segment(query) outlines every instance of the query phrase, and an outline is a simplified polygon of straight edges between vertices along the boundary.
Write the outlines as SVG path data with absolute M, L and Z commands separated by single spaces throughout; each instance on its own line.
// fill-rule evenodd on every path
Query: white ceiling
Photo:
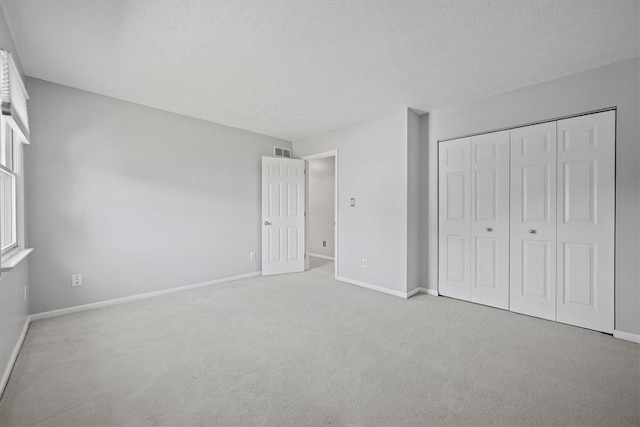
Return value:
M 639 55 L 639 0 L 415 1 L 352 2 L 340 1 L 306 2 L 267 1 L 239 2 L 175 1 L 113 1 L 1 0 L 26 75 L 154 107 L 290 140 L 297 140 L 407 107 L 425 111 L 503 92 Z

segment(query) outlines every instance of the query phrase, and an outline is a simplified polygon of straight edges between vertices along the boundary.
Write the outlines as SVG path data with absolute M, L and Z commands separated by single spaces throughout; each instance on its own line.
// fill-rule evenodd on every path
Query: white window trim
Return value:
M 17 204 L 18 202 L 17 184 L 19 169 L 20 155 L 19 157 L 16 141 L 15 143 L 16 138 L 12 136 L 12 130 L 8 124 L 3 121 L 0 125 L 0 131 L 2 131 L 2 136 L 6 138 L 11 137 L 11 168 L 5 166 L 0 164 L 0 171 L 12 177 L 12 190 L 15 200 L 12 204 L 12 208 L 11 219 L 12 217 L 11 233 L 15 235 L 15 241 L 12 245 L 0 250 L 0 256 L 5 257 L 19 247 L 18 236 Z
M 15 129 L 13 121 L 7 120 L 7 116 L 3 115 L 0 120 L 4 121 L 5 125 L 14 131 L 13 150 L 13 159 L 14 163 L 13 172 L 15 175 L 15 185 L 16 199 L 14 220 L 16 225 L 17 246 L 11 248 L 5 253 L 0 255 L 0 272 L 5 272 L 10 271 L 14 268 L 30 254 L 33 249 L 26 247 L 26 225 L 24 172 L 24 147 L 27 143 L 23 138 L 22 133 L 19 129 Z M 5 133 L 2 137 L 6 137 Z
M 24 162 L 24 146 L 30 142 L 30 138 L 27 106 L 29 97 L 21 74 L 10 52 L 0 48 L 0 120 L 3 130 L 10 127 L 13 131 L 14 151 L 14 164 L 11 169 L 15 177 L 15 211 L 14 220 L 17 243 L 17 247 L 0 254 L 0 271 L 8 271 L 20 263 L 32 251 L 26 248 L 26 226 Z M 2 132 L 1 138 L 7 138 L 6 134 Z

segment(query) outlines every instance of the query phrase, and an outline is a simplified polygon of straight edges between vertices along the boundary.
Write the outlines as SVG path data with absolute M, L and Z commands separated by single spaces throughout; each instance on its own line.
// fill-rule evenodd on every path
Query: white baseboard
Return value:
M 406 299 L 407 298 L 407 293 L 393 290 L 378 286 L 374 285 L 364 282 L 347 278 L 340 276 L 336 276 L 336 280 L 362 287 L 380 292 L 399 297 Z
M 408 292 L 407 294 L 407 298 L 409 298 L 417 294 L 422 292 L 421 289 L 422 288 L 417 288 L 413 290 Z
M 50 318 L 98 308 L 110 306 L 165 295 L 171 294 L 218 284 L 235 281 L 252 277 L 259 276 L 261 271 L 225 278 L 189 285 L 141 294 L 120 298 L 93 303 L 39 313 L 30 316 L 30 320 L 32 321 Z
M 614 330 L 613 335 L 616 338 L 636 343 L 640 343 L 640 335 L 636 334 L 619 331 Z
M 0 396 L 1 398 L 4 391 L 10 376 L 27 333 L 31 320 L 31 316 L 27 316 L 22 331 L 18 340 L 14 348 L 8 363 L 0 381 Z
M 333 261 L 335 260 L 334 257 L 331 257 L 324 255 L 312 253 L 307 254 L 311 257 Z
M 423 293 L 434 296 L 439 296 L 438 291 L 421 287 L 420 287 L 408 292 L 404 292 L 392 290 L 360 281 L 340 276 L 336 276 L 336 280 L 344 282 L 369 289 L 406 299 L 407 299 L 419 293 Z
M 419 287 L 420 292 L 423 293 L 433 296 L 439 296 L 439 294 L 437 290 L 421 287 L 420 289 Z
M 419 293 L 422 293 L 434 296 L 439 296 L 438 292 L 435 290 L 430 289 L 422 287 L 419 287 L 409 292 L 407 295 L 408 298 L 413 296 Z

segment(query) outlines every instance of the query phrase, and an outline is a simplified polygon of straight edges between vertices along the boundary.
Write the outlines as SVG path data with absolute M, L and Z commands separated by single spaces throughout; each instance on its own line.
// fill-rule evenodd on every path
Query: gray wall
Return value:
M 421 286 L 420 279 L 420 230 L 419 226 L 420 216 L 420 188 L 422 184 L 420 180 L 420 118 L 414 111 L 409 110 L 407 116 L 407 183 L 408 187 L 407 212 L 407 291 L 415 290 Z
M 150 108 L 35 79 L 28 79 L 33 146 L 27 152 L 29 245 L 35 249 L 30 261 L 31 291 L 31 312 L 36 313 L 236 276 L 260 270 L 260 226 L 261 156 L 272 155 L 274 145 L 290 148 L 290 142 Z M 83 273 L 84 286 L 73 288 L 70 281 L 72 273 Z M 250 251 L 257 252 L 257 260 L 249 261 Z
M 14 270 L 0 274 L 0 379 L 5 374 L 12 353 L 17 343 L 27 319 L 29 302 L 23 299 L 23 288 L 29 284 L 28 267 L 29 259 L 24 259 Z M 0 10 L 0 47 L 11 51 L 20 68 L 19 53 L 15 51 L 15 46 L 8 31 L 8 27 L 1 9 Z M 25 151 L 29 151 L 30 147 L 26 147 Z
M 402 293 L 407 292 L 407 127 L 407 109 L 384 117 L 367 121 L 301 141 L 294 141 L 294 154 L 299 157 L 338 149 L 338 276 Z M 368 258 L 368 268 L 362 268 L 362 258 Z M 349 207 L 350 198 L 356 198 L 356 207 Z
M 437 289 L 437 140 L 477 133 L 609 107 L 617 107 L 616 234 L 615 330 L 636 334 L 640 334 L 640 220 L 640 110 L 639 106 L 640 88 L 639 61 L 635 58 L 474 102 L 433 112 L 421 118 L 424 127 L 428 127 L 428 138 L 422 142 L 428 145 L 428 222 L 426 234 L 428 238 L 428 257 L 429 265 L 426 279 L 429 289 Z
M 335 246 L 335 232 L 334 228 L 335 216 L 335 157 L 329 157 L 309 161 L 308 170 L 309 189 L 308 198 L 308 217 L 309 215 L 307 234 L 309 254 L 310 253 L 334 258 Z M 323 247 L 323 241 L 327 243 Z
M 421 287 L 433 290 L 437 290 L 437 279 L 435 282 L 431 281 L 430 270 L 430 256 L 437 255 L 438 246 L 437 239 L 433 237 L 429 228 L 429 221 L 433 219 L 430 210 L 431 209 L 429 195 L 431 182 L 430 177 L 429 150 L 430 152 L 429 137 L 429 125 L 428 114 L 424 114 L 419 117 L 420 124 L 419 129 L 420 146 L 419 153 L 419 175 L 420 185 L 418 189 L 419 193 L 419 272 Z

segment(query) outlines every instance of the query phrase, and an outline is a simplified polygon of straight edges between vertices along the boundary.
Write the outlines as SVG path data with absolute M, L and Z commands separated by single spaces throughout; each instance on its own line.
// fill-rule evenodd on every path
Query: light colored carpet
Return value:
M 33 322 L 0 405 L 0 425 L 88 426 L 99 425 L 524 425 L 631 425 L 640 423 L 640 346 L 602 334 L 451 299 L 420 295 L 404 300 L 332 280 L 332 264 L 314 260 L 314 269 L 302 274 L 255 278 L 56 318 Z

